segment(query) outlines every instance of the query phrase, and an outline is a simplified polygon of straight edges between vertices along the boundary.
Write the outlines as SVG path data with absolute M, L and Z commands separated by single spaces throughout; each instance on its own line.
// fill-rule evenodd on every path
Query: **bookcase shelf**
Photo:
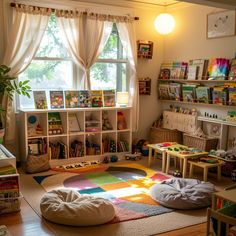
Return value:
M 20 111 L 21 125 L 21 162 L 25 162 L 32 142 L 35 150 L 35 145 L 40 145 L 41 148 L 38 154 L 46 153 L 52 158 L 52 145 L 59 145 L 63 150 L 64 155 L 56 157 L 50 159 L 50 164 L 53 168 L 58 165 L 69 164 L 77 162 L 97 160 L 101 160 L 110 153 L 114 155 L 118 155 L 119 158 L 123 158 L 125 153 L 131 152 L 131 147 L 132 133 L 131 129 L 132 125 L 131 112 L 131 107 L 101 107 L 97 108 L 82 108 L 48 109 L 28 109 Z M 48 115 L 53 113 L 57 113 L 60 114 L 61 120 L 61 124 L 63 132 L 58 134 L 49 134 L 49 119 Z M 75 120 L 72 122 L 77 122 L 76 126 L 80 129 L 76 131 L 70 131 L 74 124 L 70 122 L 71 113 L 75 114 Z M 29 135 L 29 129 L 31 129 L 31 133 L 33 133 L 38 125 L 40 125 L 42 134 L 40 135 Z M 119 123 L 121 113 L 126 126 L 122 127 Z M 112 148 L 108 147 L 104 151 L 104 145 L 106 139 L 110 146 L 112 142 Z M 36 122 L 29 123 L 29 117 Z
M 231 83 L 236 83 L 236 80 L 191 80 L 183 79 L 185 80 L 181 79 L 158 79 L 158 81 L 163 82 L 174 82 L 187 83 L 191 82 L 192 83 L 228 83 L 226 82 Z

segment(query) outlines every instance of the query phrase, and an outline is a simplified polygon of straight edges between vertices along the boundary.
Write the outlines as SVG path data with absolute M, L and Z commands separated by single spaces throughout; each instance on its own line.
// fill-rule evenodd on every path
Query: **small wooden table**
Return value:
M 203 179 L 206 183 L 207 181 L 208 169 L 210 168 L 217 167 L 217 179 L 220 180 L 221 176 L 221 166 L 225 163 L 222 161 L 218 160 L 218 162 L 216 163 L 210 163 L 199 161 L 189 161 L 190 165 L 190 172 L 189 177 L 191 178 L 193 176 L 194 166 L 199 166 L 197 167 L 203 168 L 204 172 L 203 175 Z
M 206 155 L 209 153 L 207 152 L 199 152 L 187 154 L 183 154 L 182 152 L 166 150 L 167 157 L 166 172 L 168 174 L 170 163 L 170 158 L 171 156 L 178 157 L 182 163 L 183 160 L 183 178 L 186 178 L 187 170 L 187 163 L 188 159 L 195 158 Z

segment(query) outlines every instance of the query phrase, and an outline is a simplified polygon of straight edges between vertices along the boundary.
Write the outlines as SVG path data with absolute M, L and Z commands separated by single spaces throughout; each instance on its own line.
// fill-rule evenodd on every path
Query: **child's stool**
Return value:
M 219 180 L 221 177 L 221 167 L 224 163 L 224 161 L 218 160 L 216 161 L 218 162 L 212 163 L 200 161 L 188 161 L 190 164 L 190 175 L 189 173 L 190 178 L 193 176 L 194 166 L 197 166 L 203 168 L 204 172 L 203 175 L 203 179 L 206 183 L 207 181 L 208 169 L 210 168 L 217 167 L 217 179 Z

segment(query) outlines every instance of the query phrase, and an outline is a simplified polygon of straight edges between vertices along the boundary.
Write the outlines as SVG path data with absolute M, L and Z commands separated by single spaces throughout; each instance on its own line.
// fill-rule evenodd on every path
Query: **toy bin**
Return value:
M 5 198 L 0 198 L 0 215 L 2 214 L 14 212 L 20 211 L 20 207 L 22 196 L 21 194 L 19 197 Z
M 153 144 L 157 143 L 168 142 L 176 142 L 180 144 L 182 144 L 182 132 L 181 132 L 177 130 L 172 130 L 161 128 L 157 128 L 153 127 L 150 129 L 149 142 L 149 143 Z
M 183 134 L 183 144 L 189 147 L 192 147 L 197 148 L 201 150 L 209 152 L 209 151 L 213 149 L 216 150 L 217 148 L 218 142 L 218 138 L 208 138 L 198 137 L 187 134 Z

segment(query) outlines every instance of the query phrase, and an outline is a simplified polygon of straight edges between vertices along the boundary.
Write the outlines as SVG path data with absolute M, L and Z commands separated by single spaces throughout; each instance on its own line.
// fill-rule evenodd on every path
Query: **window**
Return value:
M 29 79 L 30 81 L 29 85 L 30 85 L 32 90 L 45 90 L 47 94 L 49 90 L 64 90 L 73 89 L 74 85 L 73 77 L 73 64 L 72 60 L 69 56 L 67 50 L 63 44 L 61 39 L 60 30 L 56 23 L 56 19 L 55 15 L 51 15 L 49 21 L 48 26 L 45 32 L 38 50 L 34 58 L 29 66 L 19 77 L 19 81 Z M 23 96 L 20 96 L 20 108 L 34 108 L 33 100 Z
M 42 39 L 42 41 L 36 54 L 28 68 L 19 76 L 19 81 L 26 80 L 30 80 L 29 84 L 32 90 L 46 90 L 47 99 L 49 102 L 49 90 L 66 90 L 77 89 L 76 84 L 76 78 L 75 74 L 79 74 L 79 68 L 76 67 L 61 40 L 60 29 L 57 25 L 55 15 L 52 15 L 49 20 L 48 26 Z M 113 24 L 113 29 L 105 46 L 103 51 L 96 62 L 92 67 L 90 71 L 91 87 L 92 90 L 101 89 L 114 89 L 118 91 L 128 91 L 128 61 L 120 40 L 116 24 Z M 19 96 L 19 108 L 34 108 L 33 98 L 33 94 L 31 94 L 31 100 L 24 96 Z
M 123 49 L 119 36 L 116 24 L 113 24 L 113 28 L 110 36 L 105 46 L 103 51 L 100 55 L 98 60 L 92 67 L 90 72 L 91 86 L 91 90 L 102 89 L 115 89 L 118 91 L 128 91 L 128 77 L 127 73 L 128 69 L 128 62 L 125 51 Z

